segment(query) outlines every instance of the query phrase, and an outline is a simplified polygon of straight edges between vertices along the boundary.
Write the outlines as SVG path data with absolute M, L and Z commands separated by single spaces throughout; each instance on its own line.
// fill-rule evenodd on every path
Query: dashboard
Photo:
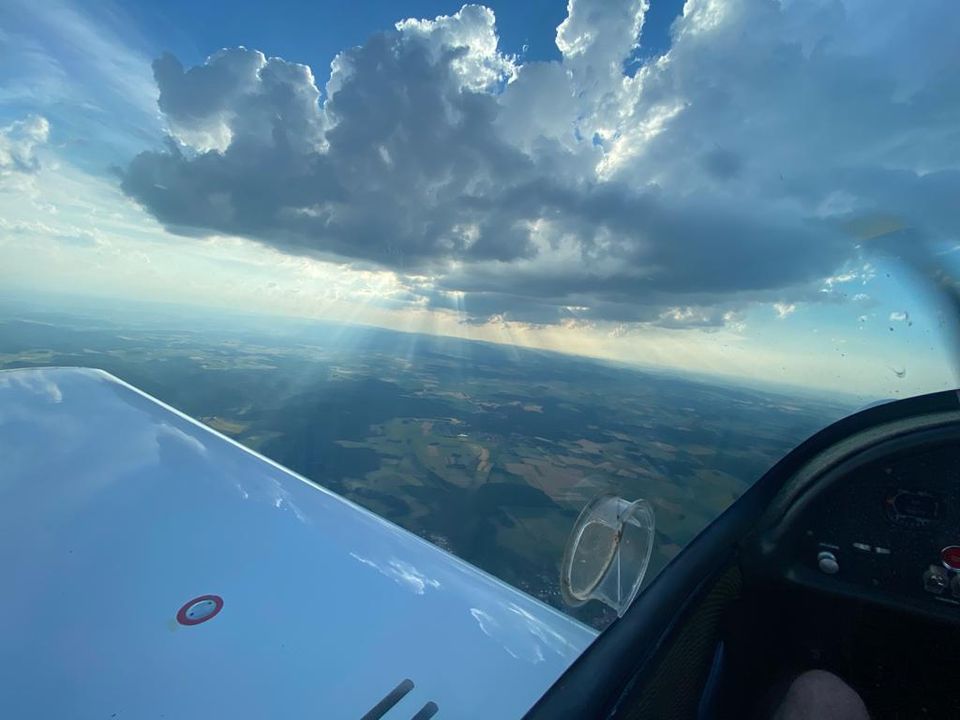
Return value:
M 765 520 L 761 535 L 761 564 L 766 572 L 792 583 L 818 590 L 906 610 L 960 624 L 960 418 L 941 415 L 935 417 L 914 418 L 854 436 L 811 463 L 787 483 Z

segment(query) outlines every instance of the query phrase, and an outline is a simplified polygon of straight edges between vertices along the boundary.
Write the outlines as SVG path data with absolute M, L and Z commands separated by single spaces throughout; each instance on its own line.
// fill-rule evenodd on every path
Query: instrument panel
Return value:
M 852 464 L 841 473 L 820 484 L 790 521 L 790 530 L 782 539 L 790 550 L 782 567 L 789 581 L 947 617 L 960 622 L 960 438 L 941 436 L 938 440 L 907 443 L 890 452 L 873 453 L 874 457 Z

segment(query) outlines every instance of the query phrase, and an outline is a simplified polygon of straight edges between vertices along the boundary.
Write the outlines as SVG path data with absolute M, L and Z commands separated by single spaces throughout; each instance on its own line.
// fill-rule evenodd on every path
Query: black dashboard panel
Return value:
M 941 549 L 960 544 L 960 443 L 947 439 L 933 446 L 905 449 L 895 455 L 866 463 L 839 480 L 809 504 L 797 529 L 801 530 L 796 561 L 807 573 L 831 577 L 837 582 L 876 592 L 877 596 L 957 608 L 960 620 L 960 574 L 948 570 L 941 562 Z
M 960 546 L 960 509 L 960 423 L 955 421 L 893 433 L 888 436 L 873 434 L 861 444 L 854 442 L 817 471 L 785 485 L 779 511 L 768 518 L 760 566 L 764 575 L 773 575 L 813 589 L 898 608 L 960 624 Z

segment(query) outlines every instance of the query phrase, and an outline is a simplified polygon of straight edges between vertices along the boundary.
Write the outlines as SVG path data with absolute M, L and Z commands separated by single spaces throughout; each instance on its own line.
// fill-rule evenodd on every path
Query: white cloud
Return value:
M 783 319 L 795 312 L 797 308 L 796 304 L 792 303 L 774 303 L 773 307 L 779 319 Z
M 909 313 L 905 312 L 897 311 L 895 312 L 891 312 L 889 316 L 889 321 L 894 322 L 909 322 Z
M 857 273 L 851 271 L 847 271 L 833 276 L 828 277 L 824 280 L 824 284 L 828 287 L 838 284 L 842 284 L 851 282 L 857 279 Z
M 395 27 L 403 36 L 420 38 L 430 48 L 434 62 L 439 61 L 442 54 L 450 52 L 450 47 L 463 49 L 451 60 L 451 67 L 460 79 L 462 87 L 472 91 L 494 90 L 500 83 L 513 79 L 517 69 L 513 59 L 500 53 L 495 28 L 495 15 L 489 8 L 477 5 L 465 5 L 460 11 L 451 16 L 440 16 L 433 20 L 409 19 L 398 22 Z
M 34 241 L 38 239 L 48 239 L 68 244 L 85 247 L 107 246 L 109 242 L 98 228 L 91 226 L 78 226 L 53 220 L 53 223 L 34 220 L 12 222 L 0 216 L 0 231 L 10 236 L 22 236 Z
M 23 120 L 16 121 L 4 127 L 0 127 L 0 178 L 11 173 L 28 173 L 35 172 L 39 167 L 38 149 L 48 142 L 50 127 L 48 122 L 44 117 L 37 115 L 32 115 Z
M 603 82 L 609 79 L 621 80 L 622 64 L 638 45 L 645 14 L 649 7 L 649 0 L 568 0 L 567 16 L 557 28 L 556 44 L 563 56 L 566 65 L 575 71 L 597 76 L 596 81 Z

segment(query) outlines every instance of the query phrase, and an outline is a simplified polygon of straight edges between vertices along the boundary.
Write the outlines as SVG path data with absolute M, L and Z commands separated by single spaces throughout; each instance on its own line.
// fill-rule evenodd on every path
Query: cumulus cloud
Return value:
M 246 48 L 225 49 L 189 70 L 169 54 L 153 64 L 170 137 L 167 150 L 141 153 L 123 172 L 123 188 L 170 229 L 185 235 L 235 234 L 291 252 L 392 269 L 408 287 L 412 302 L 461 313 L 468 322 L 497 317 L 532 323 L 595 321 L 709 327 L 729 323 L 746 303 L 770 303 L 783 318 L 800 302 L 839 301 L 840 292 L 820 292 L 846 282 L 860 244 L 892 227 L 907 227 L 924 238 L 951 239 L 960 234 L 960 220 L 953 209 L 960 185 L 960 97 L 949 89 L 959 67 L 949 39 L 960 34 L 960 18 L 949 1 L 879 13 L 865 0 L 794 2 L 771 0 L 689 0 L 673 27 L 671 48 L 629 76 L 623 66 L 642 44 L 647 0 L 569 0 L 567 19 L 556 30 L 560 61 L 522 64 L 499 48 L 493 12 L 475 5 L 433 20 L 406 20 L 337 56 L 322 90 L 310 68 Z M 904 63 L 890 48 L 909 48 L 917 62 Z

